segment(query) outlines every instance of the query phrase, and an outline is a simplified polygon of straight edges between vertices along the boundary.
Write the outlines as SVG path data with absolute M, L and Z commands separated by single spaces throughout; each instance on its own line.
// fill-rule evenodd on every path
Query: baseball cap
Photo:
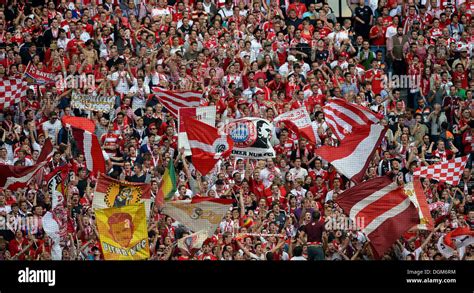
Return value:
M 289 55 L 287 59 L 287 61 L 289 61 L 296 62 L 297 60 L 297 58 L 295 56 L 291 55 Z

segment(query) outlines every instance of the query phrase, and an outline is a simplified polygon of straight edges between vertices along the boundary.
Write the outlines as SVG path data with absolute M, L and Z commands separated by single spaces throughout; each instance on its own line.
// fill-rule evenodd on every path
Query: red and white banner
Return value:
M 212 237 L 212 236 L 226 213 L 232 205 L 232 199 L 220 199 L 205 197 L 199 198 L 195 197 L 191 200 L 175 201 L 170 201 L 166 202 L 162 213 L 171 217 L 188 228 L 193 231 L 199 231 L 204 230 L 208 232 L 208 237 Z
M 452 185 L 458 185 L 462 177 L 468 158 L 468 156 L 464 156 L 445 161 L 432 165 L 426 166 L 422 166 L 415 169 L 413 175 L 427 178 L 436 180 L 441 182 L 445 182 Z
M 379 259 L 390 248 L 401 235 L 420 222 L 417 209 L 405 194 L 403 188 L 387 176 L 383 176 L 367 181 L 347 190 L 338 196 L 335 201 L 341 207 L 351 220 L 360 225 L 361 230 L 369 239 L 375 254 Z
M 202 92 L 196 91 L 181 91 L 181 92 L 165 90 L 158 87 L 153 87 L 152 90 L 155 95 L 157 95 L 159 101 L 174 117 L 178 117 L 178 109 L 185 107 L 197 107 L 201 104 Z
M 92 205 L 94 209 L 113 208 L 111 207 L 119 208 L 124 206 L 145 203 L 145 211 L 148 218 L 149 215 L 152 201 L 151 196 L 151 185 L 143 183 L 135 183 L 124 181 L 120 181 L 107 176 L 103 174 L 99 174 L 94 192 L 94 196 Z
M 76 128 L 82 129 L 91 133 L 94 133 L 95 129 L 95 122 L 90 119 L 83 117 L 67 116 L 63 116 L 61 119 L 62 124 L 67 127 L 72 126 Z
M 185 151 L 184 156 L 191 156 L 191 150 L 189 145 L 188 138 L 186 132 L 184 128 L 184 123 L 183 119 L 186 117 L 190 117 L 200 121 L 206 124 L 214 127 L 216 119 L 216 106 L 209 106 L 205 107 L 180 108 L 179 107 L 178 114 L 179 112 L 178 121 L 178 148 L 184 147 Z
M 442 253 L 444 257 L 449 258 L 453 255 L 455 250 L 460 251 L 463 255 L 463 251 L 466 246 L 474 244 L 474 231 L 471 231 L 469 227 L 459 227 L 443 236 L 439 238 L 437 245 L 438 250 Z
M 0 112 L 12 106 L 17 103 L 19 103 L 22 97 L 26 96 L 26 92 L 28 88 L 26 81 L 25 82 L 22 78 L 8 77 L 0 80 Z
M 368 109 L 355 104 L 350 103 L 343 99 L 335 98 L 330 100 L 323 108 L 323 112 L 325 116 L 325 121 L 339 140 L 343 140 L 348 134 L 353 132 L 353 127 L 375 124 L 380 121 L 380 117 Z
M 332 164 L 340 173 L 357 183 L 361 182 L 364 178 L 365 172 L 375 152 L 387 130 L 384 126 L 372 124 L 370 125 L 354 128 L 354 132 L 346 136 L 344 140 L 340 142 L 340 145 L 336 147 L 325 145 L 315 150 L 315 154 Z
M 31 179 L 47 164 L 54 153 L 54 149 L 50 139 L 47 139 L 45 143 L 42 148 L 41 152 L 39 156 L 36 164 L 32 166 L 18 166 L 6 165 L 0 164 L 0 174 L 3 174 L 0 177 L 0 187 L 5 188 L 12 190 L 17 190 L 15 189 L 26 187 Z
M 56 81 L 56 74 L 42 71 L 40 70 L 34 65 L 30 62 L 26 68 L 24 73 L 26 77 L 32 79 L 32 83 L 44 85 L 45 84 L 54 84 Z
M 75 127 L 71 127 L 73 137 L 76 142 L 78 150 L 82 152 L 84 156 L 86 164 L 87 169 L 92 172 L 96 176 L 100 172 L 105 174 L 105 161 L 100 144 L 96 136 L 89 132 Z
M 298 134 L 307 139 L 311 143 L 315 145 L 320 142 L 317 132 L 314 128 L 309 115 L 305 107 L 300 107 L 302 108 L 297 109 L 284 113 L 280 115 L 274 119 L 274 123 L 283 122 L 293 131 Z
M 220 159 L 229 157 L 233 148 L 234 143 L 228 134 L 220 134 L 216 128 L 208 125 L 195 119 L 186 116 L 183 120 L 189 143 L 192 154 L 192 162 L 195 168 L 204 176 L 208 174 L 215 166 Z

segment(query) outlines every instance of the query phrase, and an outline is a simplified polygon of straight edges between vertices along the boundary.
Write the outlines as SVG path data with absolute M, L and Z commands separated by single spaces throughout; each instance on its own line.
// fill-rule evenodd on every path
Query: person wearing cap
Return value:
M 282 76 L 284 77 L 288 77 L 289 74 L 294 70 L 293 68 L 295 64 L 298 60 L 295 56 L 291 55 L 290 54 L 287 58 L 287 62 L 280 66 L 279 69 L 278 73 Z

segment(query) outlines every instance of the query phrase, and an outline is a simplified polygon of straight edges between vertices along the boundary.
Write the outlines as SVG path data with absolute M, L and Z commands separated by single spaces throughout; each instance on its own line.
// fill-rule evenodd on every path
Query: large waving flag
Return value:
M 452 185 L 458 185 L 462 177 L 468 158 L 468 156 L 464 156 L 445 161 L 435 164 L 427 166 L 422 166 L 415 169 L 413 175 L 423 177 L 430 179 L 434 179 L 441 182 L 445 182 Z
M 15 189 L 26 187 L 31 179 L 39 172 L 43 169 L 53 155 L 54 153 L 54 149 L 50 139 L 47 139 L 45 143 L 42 148 L 41 152 L 35 165 L 31 166 L 18 166 L 6 165 L 0 164 L 0 174 L 2 174 L 0 177 L 0 188 L 8 188 L 12 190 L 17 190 Z
M 174 166 L 173 160 L 170 160 L 164 174 L 163 173 L 162 179 L 158 193 L 155 199 L 155 205 L 162 205 L 166 199 L 166 201 L 171 200 L 175 194 L 177 190 L 177 178 Z
M 26 92 L 28 88 L 27 82 L 21 77 L 5 77 L 0 80 L 0 111 L 10 107 L 20 102 L 22 97 L 26 96 Z
M 109 177 L 103 174 L 99 174 L 94 193 L 93 203 L 93 208 L 97 210 L 98 209 L 117 207 L 117 208 L 129 205 L 144 203 L 146 213 L 148 216 L 151 206 L 151 188 L 150 184 L 140 183 L 135 183 L 124 181 L 120 181 Z
M 195 168 L 204 176 L 210 172 L 221 158 L 226 158 L 230 156 L 234 143 L 228 134 L 219 134 L 218 129 L 190 117 L 186 117 L 184 120 L 184 124 L 188 139 L 192 154 L 192 161 Z
M 159 101 L 174 117 L 178 118 L 178 109 L 185 107 L 197 107 L 201 104 L 202 92 L 196 91 L 179 91 L 181 92 L 167 90 L 157 87 L 153 87 L 152 90 L 155 95 L 157 95 Z
M 86 164 L 86 168 L 94 174 L 105 173 L 106 170 L 105 165 L 105 161 L 100 144 L 96 136 L 92 133 L 88 131 L 72 126 L 71 125 L 72 135 L 77 144 L 78 150 L 83 153 L 85 160 Z
M 232 205 L 233 200 L 227 199 L 220 199 L 204 197 L 200 198 L 195 197 L 191 200 L 177 201 L 171 201 L 166 203 L 163 209 L 163 213 L 171 217 L 193 231 L 199 231 L 204 230 L 208 232 L 208 236 L 211 237 L 217 228 L 225 214 Z
M 384 126 L 372 124 L 355 128 L 353 132 L 349 134 L 341 141 L 339 146 L 336 147 L 325 145 L 315 150 L 315 154 L 332 164 L 337 170 L 350 179 L 355 182 L 358 183 L 362 181 L 371 159 L 384 136 L 387 130 Z
M 350 133 L 354 132 L 353 128 L 378 123 L 381 117 L 371 111 L 370 110 L 355 104 L 350 103 L 343 99 L 335 98 L 329 101 L 323 108 L 323 112 L 325 116 L 325 121 L 339 140 L 343 140 Z
M 274 119 L 274 123 L 283 122 L 293 131 L 298 134 L 307 139 L 311 143 L 315 145 L 320 141 L 318 136 L 317 131 L 313 126 L 309 115 L 305 107 L 300 107 L 302 108 L 297 109 L 284 113 L 280 115 Z
M 145 208 L 144 203 L 124 206 L 117 208 L 111 208 L 95 210 L 98 231 L 104 257 L 105 260 L 135 260 L 146 259 L 150 256 L 146 218 Z
M 344 211 L 353 222 L 359 223 L 361 230 L 369 239 L 377 257 L 381 257 L 403 233 L 420 223 L 418 212 L 416 208 L 408 197 L 406 196 L 402 187 L 388 177 L 384 176 L 367 181 L 345 191 L 337 197 L 336 202 Z

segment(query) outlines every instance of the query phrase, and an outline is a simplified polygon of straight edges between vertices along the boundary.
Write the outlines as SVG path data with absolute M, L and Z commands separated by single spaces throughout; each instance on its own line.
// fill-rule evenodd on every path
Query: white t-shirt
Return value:
M 58 119 L 53 123 L 52 124 L 49 120 L 43 123 L 42 127 L 44 132 L 46 132 L 48 133 L 48 137 L 51 138 L 51 142 L 54 144 L 56 144 L 57 138 L 59 131 L 62 127 L 62 125 L 59 119 Z

